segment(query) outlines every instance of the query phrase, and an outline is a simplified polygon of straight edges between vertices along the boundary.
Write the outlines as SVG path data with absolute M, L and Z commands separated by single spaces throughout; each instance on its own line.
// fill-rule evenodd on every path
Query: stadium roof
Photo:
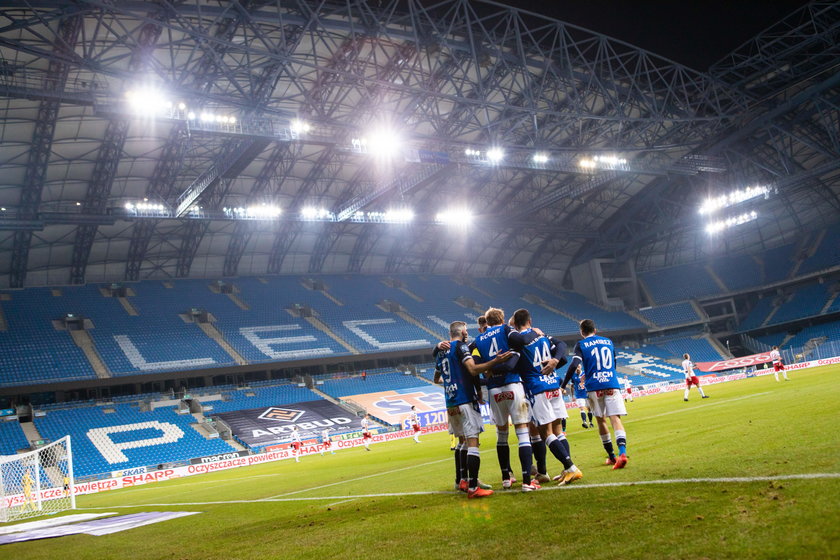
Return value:
M 494 3 L 454 0 L 422 5 L 418 2 L 186 1 L 181 2 L 9 0 L 0 16 L 0 94 L 2 129 L 0 148 L 0 287 L 173 277 L 255 275 L 280 273 L 407 272 L 529 276 L 562 279 L 570 265 L 596 257 L 633 258 L 642 269 L 696 259 L 722 251 L 750 251 L 792 240 L 804 229 L 820 227 L 840 220 L 840 46 L 840 4 L 814 1 L 750 40 L 703 73 L 590 30 Z M 759 219 L 710 239 L 696 210 L 706 196 L 750 185 L 769 185 L 772 195 L 755 203 Z M 394 145 L 361 144 L 382 126 L 397 132 L 404 145 L 393 160 L 369 152 Z M 469 207 L 476 218 L 471 229 L 436 224 L 439 211 Z M 283 209 L 280 218 L 246 220 L 238 209 L 265 206 Z M 406 207 L 415 211 L 411 224 L 389 223 L 383 212 Z M 299 214 L 305 206 L 324 210 L 317 219 Z M 493 146 L 505 151 L 499 162 L 487 157 Z M 535 151 L 549 160 L 533 161 Z

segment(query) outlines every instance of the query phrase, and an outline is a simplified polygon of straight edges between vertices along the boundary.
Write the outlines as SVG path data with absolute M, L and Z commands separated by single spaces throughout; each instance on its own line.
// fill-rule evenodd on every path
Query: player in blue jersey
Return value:
M 485 374 L 491 414 L 497 429 L 497 453 L 503 480 L 503 488 L 510 489 L 512 484 L 508 438 L 509 421 L 514 424 L 523 476 L 522 491 L 532 491 L 540 488 L 539 484 L 531 482 L 531 469 L 533 462 L 533 456 L 528 425 L 531 414 L 530 408 L 519 374 L 514 370 L 519 354 L 514 352 L 513 357 L 507 363 L 497 367 Z M 497 355 L 510 350 L 507 337 L 514 331 L 505 322 L 503 309 L 491 308 L 485 312 L 486 328 L 473 342 L 482 362 L 489 361 Z
M 595 323 L 590 318 L 580 322 L 580 333 L 583 338 L 576 344 L 569 372 L 573 372 L 582 363 L 583 371 L 582 377 L 587 392 L 589 405 L 596 418 L 603 445 L 608 455 L 607 464 L 613 465 L 613 470 L 624 468 L 628 461 L 626 453 L 626 434 L 620 417 L 627 414 L 622 394 L 620 381 L 615 370 L 615 359 L 613 342 L 608 338 L 597 335 Z M 620 455 L 616 457 L 610 435 L 607 418 L 612 425 Z M 566 387 L 571 375 L 568 371 L 562 386 Z
M 478 473 L 480 466 L 480 456 L 478 446 L 478 437 L 483 428 L 483 420 L 478 406 L 479 396 L 472 378 L 504 362 L 512 356 L 510 352 L 500 353 L 491 360 L 477 365 L 466 342 L 468 336 L 466 323 L 458 320 L 450 324 L 450 346 L 448 350 L 435 349 L 436 367 L 435 382 L 443 382 L 446 403 L 450 426 L 455 434 L 465 439 L 467 446 L 466 468 L 468 473 L 468 485 L 467 493 L 469 498 L 479 498 L 492 495 L 492 490 L 479 488 Z
M 588 405 L 588 397 L 587 392 L 581 381 L 580 376 L 582 367 L 579 365 L 572 375 L 571 380 L 572 385 L 571 392 L 575 400 L 579 410 L 582 422 L 582 426 L 584 429 L 595 427 L 592 421 L 593 415 Z
M 545 336 L 531 329 L 531 316 L 527 309 L 518 309 L 513 316 L 515 330 L 509 335 L 509 343 L 512 350 L 521 354 L 515 369 L 520 375 L 531 405 L 533 419 L 538 427 L 546 446 L 564 466 L 563 473 L 554 478 L 562 485 L 568 484 L 583 477 L 582 473 L 572 461 L 568 442 L 562 431 L 562 419 L 568 416 L 557 378 L 554 369 L 566 363 L 565 344 L 561 341 Z

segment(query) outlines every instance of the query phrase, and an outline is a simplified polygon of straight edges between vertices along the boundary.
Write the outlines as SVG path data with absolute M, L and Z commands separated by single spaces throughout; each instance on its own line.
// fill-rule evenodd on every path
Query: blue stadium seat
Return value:
M 690 302 L 682 302 L 671 304 L 648 308 L 639 310 L 640 314 L 658 326 L 663 327 L 694 323 L 702 321 L 694 307 Z
M 720 293 L 722 290 L 703 266 L 693 264 L 689 264 L 643 273 L 639 275 L 657 304 L 671 303 Z

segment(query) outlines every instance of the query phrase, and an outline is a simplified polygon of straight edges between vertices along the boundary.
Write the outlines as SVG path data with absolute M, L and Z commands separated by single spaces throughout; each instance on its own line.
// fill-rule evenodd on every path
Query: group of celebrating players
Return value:
M 621 419 L 626 413 L 620 382 L 616 372 L 613 341 L 599 335 L 591 319 L 581 321 L 579 327 L 582 339 L 576 344 L 570 363 L 564 342 L 548 336 L 532 325 L 529 310 L 519 309 L 506 321 L 502 309 L 489 308 L 479 320 L 479 335 L 469 345 L 467 325 L 462 321 L 451 322 L 449 330 L 450 340 L 439 343 L 434 350 L 436 363 L 435 382 L 443 384 L 450 430 L 460 440 L 455 450 L 456 488 L 467 493 L 469 499 L 492 495 L 493 491 L 478 480 L 480 458 L 478 443 L 484 425 L 479 406 L 483 401 L 481 385 L 486 386 L 492 419 L 497 429 L 497 452 L 503 488 L 509 489 L 516 480 L 511 473 L 508 426 L 513 423 L 517 438 L 522 477 L 521 491 L 528 493 L 553 480 L 564 486 L 582 478 L 583 474 L 572 460 L 570 446 L 565 434 L 565 425 L 568 415 L 562 393 L 570 382 L 574 383 L 576 399 L 586 399 L 587 410 L 595 417 L 603 445 L 608 455 L 606 463 L 619 470 L 627 465 L 626 435 Z M 547 474 L 547 449 L 563 465 L 563 471 L 552 479 Z M 558 378 L 557 369 L 568 363 L 569 367 L 562 380 Z M 611 423 L 618 448 L 616 455 L 609 428 Z M 586 425 L 586 416 L 581 408 L 582 419 Z

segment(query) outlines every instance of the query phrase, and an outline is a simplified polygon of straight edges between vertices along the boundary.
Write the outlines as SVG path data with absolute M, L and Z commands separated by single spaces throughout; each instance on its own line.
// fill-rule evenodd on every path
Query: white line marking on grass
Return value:
M 330 507 L 345 503 L 354 501 L 358 499 L 354 497 L 349 499 L 343 500 L 329 504 L 328 503 L 326 507 Z
M 541 491 L 575 489 L 581 490 L 597 488 L 696 483 L 746 483 L 791 480 L 840 479 L 840 473 L 803 473 L 797 474 L 769 476 L 702 478 L 687 478 L 629 481 L 544 487 Z M 400 497 L 426 495 L 458 495 L 458 491 L 418 491 L 410 492 L 376 493 L 345 496 L 293 497 L 278 497 L 248 500 L 209 501 L 203 502 L 152 503 L 129 505 L 116 505 L 99 507 L 77 508 L 79 510 L 96 510 L 118 508 L 155 507 L 176 506 L 180 507 L 189 506 L 244 504 L 282 502 L 298 502 L 332 500 L 342 500 L 347 501 L 364 498 Z
M 722 400 L 704 404 L 703 407 L 704 409 L 709 407 L 726 404 L 760 396 L 772 393 L 774 391 L 766 391 L 752 394 L 736 398 Z M 673 410 L 653 415 L 636 418 L 628 419 L 635 423 L 636 422 L 684 412 L 699 410 L 701 410 L 696 408 L 681 408 L 683 409 Z

